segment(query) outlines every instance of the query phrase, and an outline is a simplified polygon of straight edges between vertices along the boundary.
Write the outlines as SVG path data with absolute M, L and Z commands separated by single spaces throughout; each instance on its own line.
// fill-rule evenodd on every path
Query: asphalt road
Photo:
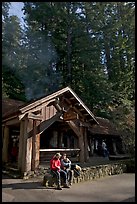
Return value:
M 135 174 L 125 174 L 124 172 L 124 174 L 109 176 L 95 180 L 74 184 L 68 189 L 63 188 L 63 190 L 57 190 L 53 188 L 49 188 L 49 189 L 46 188 L 41 185 L 41 180 L 39 179 L 30 179 L 26 181 L 25 181 L 21 179 L 10 179 L 5 177 L 7 176 L 3 176 L 2 181 L 2 202 L 135 202 Z

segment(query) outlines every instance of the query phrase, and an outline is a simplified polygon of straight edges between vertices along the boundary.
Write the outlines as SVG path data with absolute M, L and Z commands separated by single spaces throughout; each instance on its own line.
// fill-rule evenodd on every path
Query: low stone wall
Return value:
M 131 163 L 131 160 L 128 160 L 126 161 L 116 162 L 109 164 L 103 164 L 95 166 L 89 166 L 88 164 L 88 167 L 82 167 L 81 173 L 79 177 L 74 177 L 73 183 L 78 183 L 82 181 L 86 181 L 95 179 L 107 176 L 124 173 L 130 172 L 132 171 L 128 171 L 129 168 L 128 161 Z M 41 167 L 34 171 L 26 172 L 22 175 L 21 173 L 17 172 L 17 170 L 16 168 L 14 172 L 12 167 L 12 171 L 8 168 L 4 168 L 2 165 L 2 173 L 5 174 L 6 174 L 14 178 L 22 178 L 26 180 L 27 179 L 35 177 L 39 177 L 41 180 L 48 172 L 49 174 L 49 167 Z M 135 162 L 132 161 L 132 165 L 134 164 L 135 166 Z M 134 168 L 135 170 L 135 167 Z
M 113 164 L 101 165 L 97 166 L 87 167 L 82 168 L 80 175 L 81 176 L 75 177 L 73 179 L 73 183 L 79 183 L 79 182 L 92 180 L 100 178 L 107 176 L 115 175 L 117 174 L 121 174 L 125 172 L 126 172 L 126 165 L 122 163 L 117 163 Z M 51 182 L 51 175 L 47 173 L 44 177 L 43 180 L 43 185 L 46 186 L 47 186 L 47 184 Z
M 91 180 L 96 179 L 107 176 L 109 176 L 117 174 L 121 174 L 125 172 L 126 172 L 126 165 L 124 164 L 117 163 L 113 164 L 103 165 L 88 167 L 82 168 L 80 176 L 76 178 L 74 176 L 73 183 L 79 183 L 79 182 Z

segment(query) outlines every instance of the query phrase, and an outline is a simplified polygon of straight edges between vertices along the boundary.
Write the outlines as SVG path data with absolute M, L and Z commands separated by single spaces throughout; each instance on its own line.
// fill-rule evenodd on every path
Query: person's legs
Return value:
M 109 152 L 106 148 L 106 156 L 109 160 Z
M 67 179 L 69 182 L 69 169 L 66 169 L 65 171 L 67 174 Z
M 103 149 L 103 157 L 106 157 L 106 149 Z
M 108 153 L 106 148 L 105 151 L 105 157 L 108 157 Z
M 61 190 L 61 181 L 60 172 L 51 170 L 52 174 L 56 176 L 57 182 L 57 188 Z
M 63 178 L 64 182 L 64 187 L 68 187 L 66 188 L 70 187 L 68 185 L 67 175 L 67 172 L 63 170 L 60 170 L 60 176 Z
M 68 174 L 69 176 L 68 180 L 70 185 L 72 185 L 74 176 L 74 171 L 73 170 L 69 170 Z

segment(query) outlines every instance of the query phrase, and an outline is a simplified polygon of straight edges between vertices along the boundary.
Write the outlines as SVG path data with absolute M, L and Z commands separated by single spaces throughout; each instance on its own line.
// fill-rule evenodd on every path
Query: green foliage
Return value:
M 7 18 L 9 13 L 10 4 L 12 3 L 8 2 L 2 2 L 2 14 L 3 20 Z
M 69 85 L 83 100 L 94 113 L 95 115 L 109 118 L 114 120 L 118 127 L 123 133 L 125 142 L 131 146 L 134 145 L 134 111 L 135 89 L 135 2 L 24 2 L 24 10 L 26 26 L 24 30 L 21 29 L 18 18 L 14 16 L 8 18 L 8 5 L 5 1 L 3 4 L 3 26 L 2 30 L 3 34 L 2 40 L 3 68 L 3 94 L 7 94 L 12 97 L 16 97 L 19 93 L 24 97 L 24 91 L 27 99 L 33 99 L 50 93 Z
M 135 173 L 135 157 L 132 158 L 127 160 L 123 162 L 126 166 L 126 172 L 129 173 Z
M 19 75 L 20 68 L 20 63 L 19 56 L 21 48 L 20 47 L 20 42 L 22 34 L 21 29 L 19 23 L 19 19 L 15 16 L 8 17 L 8 11 L 6 6 L 6 11 L 4 6 L 3 10 L 3 14 L 4 16 L 6 12 L 7 13 L 5 18 L 3 18 L 3 22 L 2 45 L 2 92 L 3 96 L 6 96 L 14 99 L 25 100 L 25 91 L 24 86 L 21 81 Z
M 23 85 L 15 73 L 9 69 L 7 69 L 5 68 L 3 72 L 3 96 L 6 96 L 10 98 L 19 100 L 24 101 L 26 100 L 24 91 L 24 87 Z
M 121 104 L 118 104 L 120 105 L 114 107 L 114 106 L 110 108 L 111 110 L 111 117 L 114 123 L 116 124 L 117 128 L 121 134 L 121 135 L 123 138 L 123 139 L 127 152 L 132 154 L 132 156 L 135 152 L 135 108 L 133 103 L 130 102 L 132 101 L 127 100 L 123 99 L 125 100 L 121 100 Z

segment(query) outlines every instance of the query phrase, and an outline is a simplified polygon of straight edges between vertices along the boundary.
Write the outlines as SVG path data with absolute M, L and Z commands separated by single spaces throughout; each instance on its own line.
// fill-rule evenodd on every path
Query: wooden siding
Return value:
M 42 114 L 43 119 L 44 120 L 42 121 L 47 120 L 53 117 L 57 112 L 57 111 L 53 105 L 49 106 L 47 106 L 42 109 L 44 109 L 42 113 L 43 115 Z

